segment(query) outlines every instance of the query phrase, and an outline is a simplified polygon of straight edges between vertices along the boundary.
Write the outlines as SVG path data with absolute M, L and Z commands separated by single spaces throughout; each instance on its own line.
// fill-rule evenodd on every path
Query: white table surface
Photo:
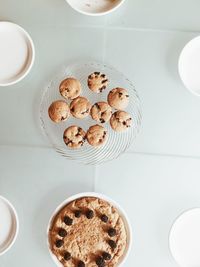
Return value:
M 200 32 L 200 0 L 127 0 L 121 8 L 111 15 L 97 18 L 83 16 L 74 11 L 62 0 L 18 0 L 0 0 L 0 20 L 9 20 L 21 25 L 30 33 L 34 41 L 36 50 L 36 61 L 30 75 L 17 85 L 0 89 L 0 194 L 8 198 L 15 206 L 19 214 L 20 224 L 20 233 L 16 243 L 10 251 L 0 258 L 0 267 L 22 266 L 36 267 L 55 266 L 48 254 L 46 246 L 46 226 L 52 211 L 66 197 L 77 192 L 93 190 L 107 194 L 122 204 L 130 216 L 134 233 L 134 244 L 132 252 L 125 267 L 133 266 L 142 267 L 176 267 L 168 249 L 168 233 L 174 219 L 185 209 L 200 206 L 199 181 L 200 163 L 200 99 L 189 93 L 183 86 L 178 76 L 177 67 L 178 57 L 183 46 Z M 98 166 L 89 166 L 77 165 L 57 155 L 51 148 L 41 131 L 38 118 L 38 107 L 44 86 L 58 68 L 64 63 L 75 61 L 81 59 L 96 59 L 109 63 L 125 73 L 133 81 L 140 96 L 143 110 L 143 124 L 139 137 L 128 152 L 118 160 Z

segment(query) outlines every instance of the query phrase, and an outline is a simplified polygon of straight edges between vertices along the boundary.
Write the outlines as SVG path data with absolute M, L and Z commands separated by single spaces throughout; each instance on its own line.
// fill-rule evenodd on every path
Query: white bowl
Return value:
M 9 22 L 0 21 L 0 59 L 1 57 L 0 64 L 0 86 L 7 86 L 12 85 L 22 80 L 30 71 L 33 65 L 35 57 L 35 51 L 33 42 L 31 38 L 27 32 L 22 28 L 20 26 L 13 23 Z
M 7 252 L 13 245 L 15 242 L 18 234 L 19 228 L 19 222 L 16 210 L 15 209 L 11 203 L 6 199 L 4 197 L 0 196 L 0 256 Z
M 75 10 L 82 14 L 92 16 L 99 16 L 108 14 L 112 12 L 118 8 L 123 4 L 125 0 L 66 0 L 69 5 Z
M 169 246 L 172 256 L 177 264 L 182 267 L 189 267 L 200 266 L 200 251 L 199 253 L 200 245 L 200 208 L 195 208 L 184 212 L 177 218 L 172 227 L 170 231 L 169 238 Z
M 110 198 L 102 194 L 97 193 L 93 192 L 83 192 L 85 193 L 80 193 L 72 196 L 68 198 L 59 205 L 53 213 L 51 218 L 48 224 L 47 231 L 47 241 L 48 249 L 53 260 L 58 267 L 63 267 L 63 266 L 59 261 L 56 256 L 52 253 L 49 242 L 49 230 L 51 226 L 53 220 L 59 211 L 65 206 L 69 203 L 77 199 L 79 199 L 83 197 L 94 197 L 99 198 L 108 202 L 112 205 L 117 209 L 125 224 L 127 235 L 127 245 L 126 250 L 118 265 L 119 266 L 123 266 L 127 259 L 131 249 L 132 245 L 132 230 L 130 222 L 126 213 L 122 208 L 120 205 Z
M 190 41 L 190 42 L 186 44 L 181 53 L 179 59 L 178 68 L 181 79 L 185 87 L 196 96 L 200 96 L 200 36 L 198 36 Z

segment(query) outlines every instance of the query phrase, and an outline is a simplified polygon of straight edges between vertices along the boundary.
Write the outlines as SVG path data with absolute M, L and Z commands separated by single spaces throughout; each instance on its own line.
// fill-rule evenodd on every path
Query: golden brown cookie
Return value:
M 74 99 L 80 95 L 81 91 L 81 85 L 79 81 L 77 79 L 73 78 L 68 78 L 64 80 L 63 80 L 60 85 L 59 88 L 60 94 L 66 99 L 70 99 L 70 100 Z
M 93 119 L 101 123 L 104 123 L 110 120 L 112 113 L 112 109 L 108 104 L 107 102 L 98 102 L 94 104 L 91 109 L 91 115 Z
M 72 115 L 77 118 L 80 119 L 82 119 L 88 116 L 90 112 L 91 106 L 91 105 L 88 99 L 84 97 L 78 97 L 72 101 L 70 105 L 70 110 Z
M 49 240 L 51 249 L 53 253 L 62 264 L 65 267 L 102 267 L 100 266 L 117 267 L 126 250 L 127 242 L 127 236 L 125 224 L 117 209 L 108 202 L 98 198 L 92 197 L 83 197 L 68 204 L 59 211 L 52 222 L 49 233 Z
M 120 88 L 115 88 L 109 92 L 108 97 L 108 102 L 110 106 L 116 109 L 122 110 L 126 108 L 128 106 L 129 100 L 129 95 L 126 89 Z
M 68 119 L 70 115 L 70 110 L 68 105 L 65 101 L 59 100 L 54 102 L 50 105 L 50 106 L 48 110 L 49 117 L 50 117 L 52 121 L 58 123 L 62 121 L 64 121 Z
M 106 130 L 103 126 L 98 125 L 94 125 L 90 127 L 87 132 L 87 140 L 89 144 L 96 147 L 99 146 L 103 145 L 107 140 L 108 134 Z
M 124 131 L 125 130 L 129 128 L 129 126 L 130 128 L 132 123 L 132 119 L 130 115 L 130 114 L 124 111 L 116 111 L 111 117 L 110 122 L 110 126 L 111 124 L 112 129 L 118 132 Z
M 99 93 L 106 89 L 106 88 L 108 84 L 108 79 L 105 74 L 104 74 L 100 72 L 95 72 L 91 74 L 88 77 L 88 86 L 93 92 L 98 93 Z
M 84 143 L 86 139 L 86 134 L 82 128 L 74 125 L 69 127 L 64 131 L 63 138 L 63 139 L 66 145 L 71 148 L 80 148 Z

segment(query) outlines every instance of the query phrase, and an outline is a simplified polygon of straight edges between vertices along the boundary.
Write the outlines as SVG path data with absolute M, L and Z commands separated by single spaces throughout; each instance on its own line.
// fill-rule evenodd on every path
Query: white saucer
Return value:
M 108 14 L 120 7 L 125 0 L 100 0 L 102 1 L 96 0 L 66 0 L 71 7 L 77 11 L 85 15 L 94 16 L 99 16 Z
M 15 209 L 12 205 L 8 200 L 1 196 L 0 197 L 0 256 L 2 255 L 10 249 L 14 243 L 17 237 L 18 233 L 19 226 L 18 217 Z
M 172 255 L 175 260 L 179 266 L 184 267 L 200 267 L 200 208 L 196 208 L 185 212 L 178 218 L 172 227 L 169 238 L 169 244 Z
M 181 79 L 188 90 L 194 94 L 200 96 L 200 35 L 189 42 L 184 48 L 181 53 L 179 60 L 179 72 Z
M 35 52 L 33 43 L 31 38 L 25 30 L 19 26 L 10 22 L 0 22 L 0 86 L 6 86 L 14 84 L 18 82 L 24 78 L 29 72 L 33 64 L 35 56 Z

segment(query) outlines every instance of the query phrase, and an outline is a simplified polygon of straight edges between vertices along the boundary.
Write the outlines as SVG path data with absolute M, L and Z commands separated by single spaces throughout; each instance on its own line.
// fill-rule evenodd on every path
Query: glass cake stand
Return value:
M 99 62 L 91 62 L 85 63 L 81 62 L 62 67 L 45 88 L 42 97 L 40 107 L 40 117 L 41 125 L 51 144 L 58 153 L 67 158 L 85 164 L 99 164 L 116 158 L 128 149 L 135 139 L 139 130 L 141 123 L 141 111 L 139 98 L 133 84 L 121 73 L 112 67 Z M 71 125 L 77 125 L 81 127 L 86 131 L 91 126 L 98 123 L 92 119 L 91 116 L 81 120 L 71 117 L 66 121 L 59 123 L 55 123 L 51 121 L 48 115 L 48 109 L 51 103 L 56 100 L 63 99 L 59 92 L 59 84 L 67 77 L 75 77 L 82 83 L 82 91 L 81 95 L 84 96 L 90 100 L 91 104 L 93 104 L 99 101 L 107 101 L 107 96 L 110 90 L 116 87 L 121 87 L 127 89 L 130 97 L 128 107 L 124 110 L 131 114 L 132 118 L 132 126 L 125 131 L 120 133 L 113 131 L 109 123 L 110 122 L 102 124 L 108 131 L 108 140 L 103 146 L 96 148 L 91 146 L 86 142 L 80 149 L 71 149 L 66 146 L 63 140 L 63 134 L 65 129 Z M 87 85 L 88 75 L 96 71 L 101 72 L 106 74 L 109 80 L 109 84 L 106 90 L 99 94 L 92 92 Z

